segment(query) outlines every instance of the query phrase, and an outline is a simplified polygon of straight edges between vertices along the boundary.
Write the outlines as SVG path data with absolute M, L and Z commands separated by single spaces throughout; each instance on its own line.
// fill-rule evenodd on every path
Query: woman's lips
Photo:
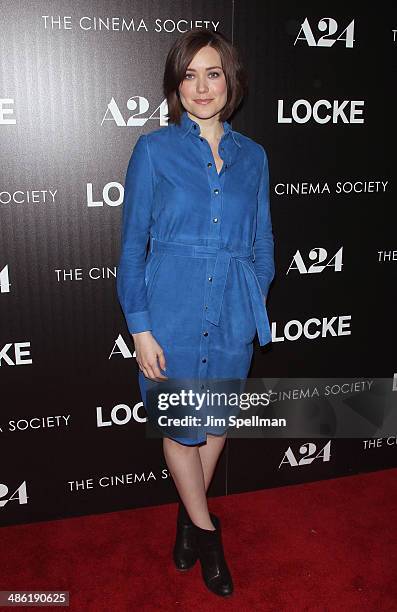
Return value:
M 202 99 L 198 99 L 193 101 L 197 102 L 196 103 L 204 105 L 209 104 L 212 100 L 213 99 L 200 100 Z

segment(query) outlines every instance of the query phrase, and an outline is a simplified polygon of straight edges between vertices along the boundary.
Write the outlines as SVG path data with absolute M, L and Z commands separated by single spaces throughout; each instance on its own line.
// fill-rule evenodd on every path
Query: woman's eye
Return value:
M 217 77 L 221 76 L 220 75 L 220 73 L 216 71 L 212 71 L 214 72 L 210 72 L 209 75 L 215 75 Z M 193 77 L 194 75 L 190 73 L 187 74 L 186 73 L 184 78 L 189 80 L 191 80 L 187 78 L 189 77 Z

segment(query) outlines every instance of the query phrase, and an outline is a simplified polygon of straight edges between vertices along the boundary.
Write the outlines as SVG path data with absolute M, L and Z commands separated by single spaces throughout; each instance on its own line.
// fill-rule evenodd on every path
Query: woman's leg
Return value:
M 225 441 L 226 436 L 214 436 L 208 435 L 206 444 L 201 447 L 183 445 L 167 437 L 163 437 L 163 449 L 166 462 L 183 503 L 191 519 L 195 524 L 203 529 L 214 529 L 208 510 L 206 492 L 210 483 L 216 464 Z
M 227 434 L 225 433 L 223 436 L 218 436 L 207 434 L 207 443 L 199 447 L 199 452 L 203 470 L 206 492 L 212 479 L 219 456 L 224 446 Z
M 163 437 L 163 449 L 166 462 L 182 501 L 192 521 L 198 526 L 204 529 L 214 529 L 209 515 L 207 503 L 203 470 L 199 453 L 197 446 L 187 446 L 179 443 L 167 437 Z

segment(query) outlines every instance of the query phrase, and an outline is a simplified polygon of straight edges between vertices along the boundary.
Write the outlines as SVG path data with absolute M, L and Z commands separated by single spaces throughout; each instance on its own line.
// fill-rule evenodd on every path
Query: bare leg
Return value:
M 166 461 L 180 496 L 191 519 L 195 524 L 204 529 L 214 529 L 209 513 L 206 494 L 214 472 L 218 459 L 226 440 L 226 434 L 222 436 L 213 436 L 208 434 L 206 444 L 199 447 L 195 446 L 191 447 L 180 444 L 166 437 L 163 438 L 163 448 Z
M 207 443 L 199 447 L 198 447 L 204 475 L 205 489 L 207 492 L 210 482 L 211 482 L 216 465 L 225 443 L 226 437 L 226 433 L 222 436 L 215 436 L 207 433 Z
M 199 451 L 197 446 L 187 446 L 179 443 L 167 437 L 163 437 L 163 449 L 166 462 L 180 496 L 191 519 L 197 526 L 203 529 L 214 530 L 215 528 L 211 521 L 208 509 L 204 477 Z

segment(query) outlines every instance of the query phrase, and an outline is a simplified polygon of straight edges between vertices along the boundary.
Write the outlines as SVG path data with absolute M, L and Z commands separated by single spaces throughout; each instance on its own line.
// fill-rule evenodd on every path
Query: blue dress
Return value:
M 122 219 L 121 250 L 117 273 L 117 292 L 130 334 L 150 330 L 165 352 L 166 368 L 162 373 L 171 378 L 193 381 L 202 390 L 210 379 L 246 379 L 250 366 L 256 332 L 261 346 L 271 341 L 271 333 L 266 308 L 267 291 L 274 276 L 274 245 L 269 203 L 269 182 L 268 161 L 265 149 L 247 136 L 233 130 L 227 121 L 223 122 L 223 135 L 217 148 L 223 164 L 219 175 L 208 140 L 200 136 L 200 127 L 184 110 L 180 125 L 171 123 L 139 137 L 132 152 L 126 175 Z M 195 427 L 183 436 L 165 434 L 185 444 L 198 444 L 206 440 L 206 433 L 217 433 Z M 147 411 L 146 392 L 154 384 L 139 371 L 139 383 L 143 402 Z

